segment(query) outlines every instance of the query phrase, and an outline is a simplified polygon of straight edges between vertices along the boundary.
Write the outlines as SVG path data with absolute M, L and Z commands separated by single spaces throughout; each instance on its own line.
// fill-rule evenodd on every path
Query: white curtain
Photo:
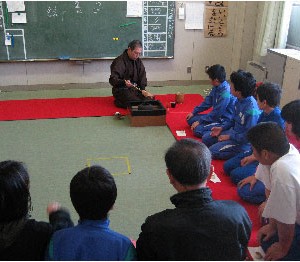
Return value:
M 292 2 L 288 1 L 265 1 L 263 4 L 263 9 L 261 26 L 259 30 L 258 39 L 255 50 L 255 53 L 260 56 L 266 56 L 268 48 L 285 48 L 286 44 L 289 25 L 291 12 L 292 8 Z

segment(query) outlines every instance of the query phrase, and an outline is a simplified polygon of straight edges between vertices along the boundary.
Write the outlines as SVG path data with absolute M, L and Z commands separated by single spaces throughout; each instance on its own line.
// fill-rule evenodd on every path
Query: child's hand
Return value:
M 199 121 L 195 121 L 191 126 L 191 129 L 192 131 L 200 124 Z
M 271 237 L 275 235 L 277 231 L 275 227 L 270 224 L 268 224 L 260 228 L 257 234 L 257 241 L 258 241 L 260 245 L 262 241 L 268 241 Z
M 218 137 L 218 141 L 220 142 L 225 141 L 230 139 L 230 136 L 228 135 L 221 135 Z
M 250 192 L 255 184 L 256 184 L 257 180 L 255 176 L 256 175 L 252 175 L 250 176 L 245 178 L 238 183 L 238 187 L 240 188 L 247 184 L 250 184 Z
M 252 155 L 245 157 L 241 160 L 241 166 L 244 166 L 249 164 L 255 161 L 256 159 L 253 154 Z
M 218 137 L 222 131 L 222 127 L 213 127 L 211 130 L 211 131 L 210 135 L 214 137 Z
M 193 113 L 190 113 L 186 116 L 186 120 L 188 120 L 192 118 L 193 117 Z
M 265 255 L 264 260 L 270 261 L 273 260 L 279 260 L 284 257 L 287 253 L 288 252 L 285 252 L 282 246 L 279 242 L 275 242 L 269 247 Z
M 61 207 L 60 203 L 56 202 L 51 202 L 53 203 L 48 204 L 47 211 L 48 215 L 49 215 L 54 212 L 55 212 L 60 209 L 61 209 Z

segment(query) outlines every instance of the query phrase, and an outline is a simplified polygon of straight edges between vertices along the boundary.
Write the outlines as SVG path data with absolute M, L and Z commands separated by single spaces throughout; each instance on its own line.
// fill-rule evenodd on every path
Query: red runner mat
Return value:
M 11 120 L 20 120 L 43 119 L 68 118 L 103 116 L 112 116 L 117 111 L 124 115 L 128 114 L 127 109 L 117 108 L 114 104 L 114 98 L 111 96 L 107 97 L 93 97 L 71 98 L 41 99 L 16 100 L 0 101 L 0 121 Z M 203 98 L 199 95 L 193 95 L 185 95 L 185 103 L 179 105 L 175 108 L 169 109 L 175 112 L 180 112 L 185 111 L 189 108 L 191 104 L 196 105 L 197 101 Z M 175 101 L 175 94 L 168 94 L 166 95 L 157 95 L 156 99 L 161 101 L 161 102 L 165 107 L 168 102 Z
M 95 97 L 73 98 L 44 99 L 15 100 L 3 101 L 0 102 L 0 120 L 19 120 L 42 119 L 64 118 L 81 117 L 106 116 L 112 116 L 117 111 L 123 114 L 127 114 L 127 110 L 115 107 L 113 97 Z

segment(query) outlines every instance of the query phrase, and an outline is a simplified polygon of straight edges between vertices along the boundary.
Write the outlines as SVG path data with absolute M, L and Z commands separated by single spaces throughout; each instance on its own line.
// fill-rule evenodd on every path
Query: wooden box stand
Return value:
M 154 101 L 140 102 L 131 102 L 129 108 L 128 108 L 130 113 L 129 116 L 131 126 L 137 127 L 150 126 L 162 126 L 166 125 L 166 110 L 163 106 L 160 101 L 156 100 L 152 100 Z

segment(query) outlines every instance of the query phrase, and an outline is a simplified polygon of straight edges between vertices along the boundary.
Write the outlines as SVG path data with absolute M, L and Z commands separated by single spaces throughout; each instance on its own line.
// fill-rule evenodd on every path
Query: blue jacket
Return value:
M 264 112 L 262 112 L 258 119 L 257 123 L 266 122 L 274 122 L 278 124 L 281 128 L 284 128 L 284 121 L 281 117 L 281 111 L 279 107 L 275 107 L 273 111 L 271 113 L 267 114 Z
M 235 104 L 235 111 L 233 119 L 230 121 L 224 122 L 222 126 L 222 130 L 226 130 L 231 129 L 226 134 L 230 135 L 230 140 L 235 141 L 240 144 L 244 144 L 248 143 L 247 134 L 248 130 L 252 127 L 256 125 L 261 112 L 258 107 L 257 103 L 253 96 L 249 96 L 249 97 L 238 99 Z
M 200 105 L 195 107 L 192 113 L 195 115 L 204 111 L 212 107 L 213 107 L 212 111 L 207 114 L 201 116 L 201 120 L 211 123 L 216 122 L 222 122 L 222 120 L 231 120 L 234 112 L 234 106 L 236 98 L 230 94 L 230 87 L 229 82 L 225 81 L 218 86 L 213 87 L 210 93 Z
M 273 111 L 271 113 L 267 114 L 264 112 L 261 113 L 257 122 L 258 125 L 258 123 L 267 122 L 274 122 L 278 124 L 283 130 L 284 128 L 284 121 L 281 116 L 281 111 L 279 107 L 275 107 Z M 243 154 L 243 157 L 250 156 L 253 152 L 253 151 L 251 148 L 250 150 L 240 154 Z
M 86 220 L 80 221 L 78 225 L 72 228 L 64 229 L 56 232 L 50 241 L 47 260 L 62 260 L 66 261 L 83 260 L 85 261 L 90 260 L 114 261 L 121 260 L 136 260 L 136 253 L 133 245 L 129 238 L 111 230 L 109 227 L 109 220 Z

